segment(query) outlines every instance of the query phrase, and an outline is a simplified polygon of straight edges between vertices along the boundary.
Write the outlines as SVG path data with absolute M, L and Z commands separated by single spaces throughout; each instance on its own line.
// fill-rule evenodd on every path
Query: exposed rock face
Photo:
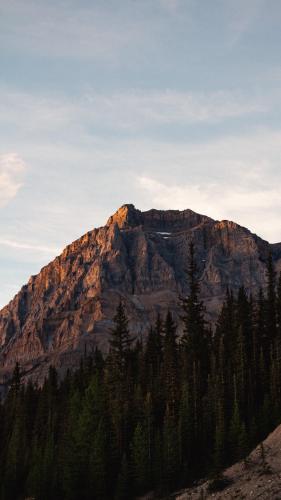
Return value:
M 17 359 L 27 373 L 35 377 L 43 377 L 50 362 L 63 370 L 76 365 L 85 349 L 90 350 L 97 344 L 104 350 L 107 346 L 107 334 L 111 326 L 111 320 L 120 297 L 124 300 L 133 334 L 146 335 L 150 322 L 155 319 L 157 312 L 166 311 L 169 307 L 177 318 L 179 310 L 178 296 L 188 291 L 185 272 L 187 262 L 189 240 L 194 240 L 197 261 L 200 274 L 202 295 L 209 315 L 213 318 L 228 286 L 236 291 L 243 283 L 247 290 L 256 293 L 260 286 L 265 286 L 266 274 L 266 261 L 270 245 L 243 227 L 228 221 L 216 221 L 188 210 L 180 211 L 170 210 L 166 211 L 152 210 L 141 212 L 132 205 L 124 205 L 110 218 L 105 226 L 91 231 L 67 247 L 59 257 L 42 269 L 38 276 L 33 276 L 15 297 L 0 313 L 0 359 L 2 380 L 13 368 Z M 276 266 L 281 269 L 281 244 L 271 245 Z

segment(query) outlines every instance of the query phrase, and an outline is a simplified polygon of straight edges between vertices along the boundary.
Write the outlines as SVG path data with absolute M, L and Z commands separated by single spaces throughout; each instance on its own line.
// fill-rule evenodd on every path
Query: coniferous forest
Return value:
M 121 301 L 117 309 L 111 334 L 109 355 L 104 356 L 97 349 L 92 356 L 84 356 L 77 371 L 68 374 L 60 381 L 54 368 L 50 369 L 48 378 L 42 387 L 21 383 L 21 367 L 16 365 L 8 393 L 0 407 L 0 500 L 19 500 L 29 497 L 39 500 L 63 499 L 72 500 L 132 499 L 151 491 L 160 497 L 206 476 L 218 477 L 222 469 L 245 456 L 281 421 L 281 279 L 276 276 L 271 256 L 267 266 L 267 287 L 256 297 L 248 297 L 243 287 L 235 297 L 229 289 L 222 305 L 216 326 L 212 328 L 204 321 L 204 306 L 200 300 L 200 292 L 195 263 L 194 248 L 191 243 L 188 269 L 189 295 L 181 298 L 181 320 L 184 327 L 183 335 L 179 339 L 177 325 L 169 311 L 152 325 L 145 343 L 133 338 L 129 331 L 126 311 Z

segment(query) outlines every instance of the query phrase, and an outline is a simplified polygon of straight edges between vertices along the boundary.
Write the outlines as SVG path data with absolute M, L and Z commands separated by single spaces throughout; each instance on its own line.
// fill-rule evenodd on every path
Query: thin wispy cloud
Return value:
M 114 124 L 124 127 L 154 125 L 200 123 L 214 123 L 225 119 L 238 117 L 250 114 L 265 112 L 267 109 L 267 104 L 257 102 L 254 98 L 250 100 L 237 92 L 216 92 L 204 93 L 178 92 L 167 90 L 165 91 L 154 91 L 150 92 L 136 91 L 130 91 L 125 93 L 106 96 L 94 94 L 88 96 L 88 101 L 91 107 L 87 108 L 93 119 L 100 119 L 109 124 Z
M 22 159 L 18 155 L 14 153 L 0 155 L 0 207 L 5 205 L 16 196 L 23 183 L 23 175 L 26 169 L 26 165 Z
M 25 250 L 35 252 L 45 253 L 49 255 L 51 254 L 56 255 L 60 253 L 62 249 L 53 247 L 39 245 L 11 240 L 5 239 L 0 239 L 0 246 L 3 246 L 15 249 Z
M 104 94 L 92 91 L 76 99 L 67 99 L 63 97 L 36 96 L 25 93 L 14 92 L 6 88 L 0 88 L 0 125 L 10 124 L 25 134 L 42 132 L 52 134 L 67 127 L 69 131 L 79 129 L 81 135 L 93 127 L 105 127 L 110 130 L 142 130 L 169 125 L 180 126 L 192 124 L 214 124 L 227 120 L 236 119 L 240 117 L 262 114 L 266 113 L 273 104 L 269 100 L 254 96 L 250 98 L 239 91 L 233 92 L 225 91 L 209 92 L 183 92 L 171 90 L 159 90 L 147 91 L 130 89 L 126 92 Z M 26 119 L 27 115 L 30 119 Z
M 152 199 L 159 209 L 161 207 L 168 209 L 172 207 L 176 209 L 184 209 L 192 206 L 194 210 L 212 214 L 216 218 L 223 218 L 225 214 L 237 210 L 241 211 L 246 209 L 248 211 L 254 209 L 258 211 L 271 209 L 277 206 L 281 208 L 280 194 L 278 188 L 250 191 L 245 188 L 237 186 L 228 187 L 217 184 L 187 185 L 167 185 L 148 177 L 139 177 L 138 181 L 141 187 L 146 190 L 152 195 Z
M 266 4 L 264 0 L 227 1 L 213 0 L 211 12 L 215 17 L 210 19 L 206 32 L 200 30 L 202 20 L 208 11 L 208 4 L 196 9 L 196 2 L 189 0 L 161 0 L 136 2 L 132 0 L 124 0 L 118 4 L 113 0 L 107 2 L 71 1 L 60 0 L 56 2 L 50 1 L 36 0 L 11 0 L 1 2 L 0 37 L 1 47 L 12 52 L 55 59 L 81 60 L 86 64 L 91 60 L 114 67 L 145 63 L 143 53 L 148 58 L 159 52 L 159 43 L 169 48 L 169 29 L 178 29 L 180 33 L 185 28 L 184 36 L 192 41 L 191 34 L 195 32 L 198 36 L 198 44 L 206 42 L 205 38 L 219 20 L 217 29 L 221 30 L 224 23 L 227 28 L 224 41 L 225 45 L 235 46 L 251 28 L 255 27 L 256 23 L 267 15 Z M 181 48 L 177 42 L 176 46 L 180 54 Z M 216 33 L 214 33 L 214 43 L 216 39 Z
M 27 52 L 36 55 L 44 55 L 50 57 L 63 58 L 68 57 L 72 59 L 79 58 L 85 60 L 108 59 L 113 61 L 113 57 L 127 49 L 134 40 L 138 38 L 138 24 L 137 17 L 134 23 L 124 14 L 120 8 L 109 10 L 102 3 L 72 2 L 59 1 L 54 3 L 50 2 L 28 0 L 24 3 L 19 0 L 12 0 L 1 5 L 2 18 L 11 22 L 0 22 L 1 30 L 0 35 L 1 45 L 6 48 L 23 53 Z
M 241 41 L 245 35 L 251 31 L 255 26 L 260 19 L 262 23 L 264 9 L 267 9 L 268 4 L 267 4 L 266 0 L 238 0 L 235 2 L 225 2 L 226 11 L 228 12 L 229 20 L 229 44 L 233 47 Z
M 218 220 L 226 219 L 230 219 L 247 227 L 270 241 L 274 241 L 276 226 L 277 225 L 281 228 L 281 224 L 278 215 L 281 209 L 280 191 L 276 188 L 260 190 L 252 189 L 246 186 L 231 186 L 227 185 L 210 183 L 178 185 L 176 184 L 164 184 L 152 178 L 146 177 L 139 177 L 137 181 L 141 188 L 149 194 L 153 207 L 161 209 L 176 209 L 183 210 L 188 207 L 195 211 L 208 215 Z
M 165 9 L 173 13 L 177 11 L 182 5 L 182 0 L 158 0 L 160 5 Z
M 66 100 L 62 97 L 51 98 L 45 95 L 35 95 L 25 92 L 14 91 L 6 87 L 0 87 L 0 123 L 3 127 L 12 126 L 18 131 L 26 133 L 39 131 L 45 133 L 64 128 L 75 121 L 75 117 L 80 107 L 76 105 L 70 100 Z

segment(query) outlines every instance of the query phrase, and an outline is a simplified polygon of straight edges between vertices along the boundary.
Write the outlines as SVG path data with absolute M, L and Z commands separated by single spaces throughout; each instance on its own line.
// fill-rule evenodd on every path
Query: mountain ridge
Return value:
M 28 373 L 40 378 L 44 377 L 50 363 L 63 371 L 77 365 L 82 353 L 100 346 L 103 350 L 107 350 L 107 336 L 115 308 L 120 298 L 124 301 L 128 314 L 132 333 L 144 337 L 157 314 L 170 309 L 179 323 L 178 295 L 188 293 L 185 273 L 189 241 L 194 241 L 201 286 L 201 295 L 206 305 L 208 317 L 214 320 L 219 306 L 228 287 L 236 291 L 243 283 L 248 292 L 256 294 L 266 281 L 266 260 L 271 250 L 277 270 L 281 270 L 281 244 L 270 244 L 244 227 L 231 221 L 218 221 L 190 210 L 150 210 L 142 212 L 130 204 L 124 204 L 110 217 L 105 225 L 91 230 L 67 246 L 60 255 L 44 267 L 24 285 L 15 297 L 0 312 L 0 376 L 4 380 L 10 373 L 16 361 L 20 362 Z

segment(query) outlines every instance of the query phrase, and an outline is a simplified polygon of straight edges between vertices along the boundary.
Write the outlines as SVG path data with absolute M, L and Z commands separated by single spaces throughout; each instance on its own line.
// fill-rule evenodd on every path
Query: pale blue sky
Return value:
M 281 55 L 281 0 L 64 0 L 0 0 L 0 305 L 4 305 L 24 283 L 67 244 L 91 228 L 104 224 L 110 214 L 124 203 L 131 202 L 141 209 L 158 208 L 190 208 L 219 219 L 228 218 L 238 222 L 272 242 L 281 241 L 281 153 Z

